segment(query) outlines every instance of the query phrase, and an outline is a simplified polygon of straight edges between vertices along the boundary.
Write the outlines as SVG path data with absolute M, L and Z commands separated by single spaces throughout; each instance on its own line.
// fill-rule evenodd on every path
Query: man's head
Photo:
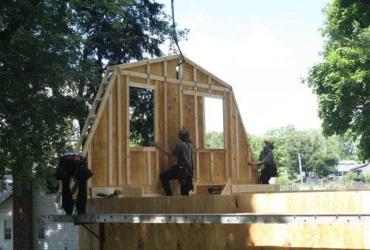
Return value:
M 181 141 L 188 142 L 190 138 L 189 132 L 184 128 L 180 130 L 178 134 L 178 137 Z
M 274 149 L 275 147 L 274 146 L 274 142 L 271 140 L 265 140 L 264 143 L 265 143 L 265 147 L 269 147 L 270 149 Z

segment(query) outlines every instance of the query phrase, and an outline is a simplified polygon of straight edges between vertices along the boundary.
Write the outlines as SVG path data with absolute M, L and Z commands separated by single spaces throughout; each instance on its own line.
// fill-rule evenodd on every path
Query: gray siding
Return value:
M 34 231 L 34 249 L 37 250 L 45 249 L 50 250 L 79 250 L 79 227 L 74 225 L 73 223 L 62 224 L 58 223 L 46 223 L 44 226 L 44 239 L 38 239 L 38 219 L 41 215 L 58 214 L 63 214 L 63 212 L 60 208 L 60 204 L 55 203 L 55 194 L 46 194 L 43 192 L 35 190 L 33 193 L 33 205 L 34 221 L 33 225 Z
M 4 221 L 6 220 L 10 220 L 12 224 L 12 215 L 13 205 L 13 201 L 11 197 L 9 197 L 9 198 L 3 201 L 4 202 L 0 204 L 0 249 L 3 250 L 12 250 L 13 248 L 13 229 L 12 232 L 12 239 L 8 240 L 5 240 L 4 237 Z

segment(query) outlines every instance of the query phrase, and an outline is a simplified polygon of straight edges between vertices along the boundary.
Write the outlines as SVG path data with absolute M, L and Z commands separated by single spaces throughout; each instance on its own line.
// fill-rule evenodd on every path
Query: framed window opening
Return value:
M 155 113 L 155 87 L 141 83 L 135 83 L 131 82 L 129 85 L 129 113 L 128 117 L 129 135 L 129 146 L 133 148 L 138 147 L 154 147 L 155 137 L 156 116 Z
M 223 98 L 209 97 L 204 97 L 204 112 L 205 134 L 204 139 L 205 137 L 205 149 L 225 149 L 224 136 L 224 102 Z

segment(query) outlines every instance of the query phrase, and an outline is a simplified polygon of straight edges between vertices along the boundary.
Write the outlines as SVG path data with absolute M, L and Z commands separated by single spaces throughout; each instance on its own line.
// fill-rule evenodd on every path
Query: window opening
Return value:
M 211 149 L 224 149 L 224 125 L 223 104 L 223 100 L 216 98 L 204 97 L 205 105 L 205 126 L 206 130 L 205 143 L 206 148 Z
M 129 105 L 130 137 L 130 141 L 129 143 L 130 147 L 152 147 L 154 144 L 154 89 L 134 87 L 129 87 Z
M 11 239 L 12 225 L 11 227 L 12 221 L 10 220 L 4 220 L 4 238 L 5 240 L 9 240 Z
M 45 239 L 45 222 L 41 220 L 39 220 L 37 225 L 37 229 L 38 239 Z

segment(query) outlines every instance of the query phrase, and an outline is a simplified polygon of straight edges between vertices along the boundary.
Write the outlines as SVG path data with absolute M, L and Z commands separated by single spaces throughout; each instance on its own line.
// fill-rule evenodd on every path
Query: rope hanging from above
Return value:
M 172 36 L 175 44 L 180 54 L 180 59 L 179 57 L 178 65 L 184 64 L 185 60 L 179 45 L 178 43 L 178 39 L 176 29 L 175 19 L 174 12 L 174 0 L 171 0 L 171 4 L 172 18 Z

